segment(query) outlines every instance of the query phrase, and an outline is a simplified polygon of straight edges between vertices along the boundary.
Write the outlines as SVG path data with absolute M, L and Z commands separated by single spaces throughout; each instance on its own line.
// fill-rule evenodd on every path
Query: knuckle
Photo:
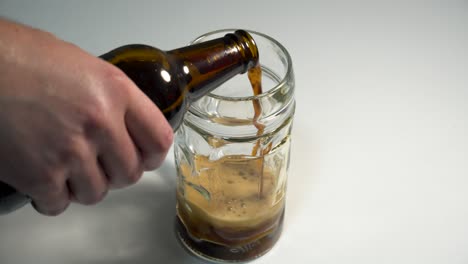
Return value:
M 109 123 L 108 118 L 109 120 L 109 115 L 111 111 L 109 107 L 104 98 L 95 98 L 92 103 L 89 104 L 86 109 L 83 110 L 84 119 L 83 122 L 83 134 L 88 138 L 92 138 L 96 136 L 106 132 Z
M 126 96 L 130 93 L 128 88 L 131 84 L 131 82 L 125 73 L 121 70 L 112 64 L 106 63 L 102 69 L 101 73 L 105 81 L 104 87 L 111 89 L 113 94 L 122 96 Z
M 70 137 L 67 143 L 63 148 L 63 153 L 61 153 L 61 157 L 63 158 L 63 162 L 65 166 L 69 166 L 74 165 L 69 163 L 72 163 L 77 162 L 81 164 L 86 161 L 88 154 L 88 148 L 87 143 L 83 137 L 79 136 L 73 136 L 75 137 Z
M 66 178 L 66 176 L 82 167 L 87 161 L 88 163 L 92 153 L 90 150 L 89 144 L 83 136 L 74 135 L 76 136 L 70 136 L 62 146 L 58 154 L 58 164 L 56 164 L 56 172 L 50 171 L 52 172 L 48 175 L 55 174 L 55 177 L 60 177 L 64 179 Z M 62 171 L 60 176 L 58 171 Z

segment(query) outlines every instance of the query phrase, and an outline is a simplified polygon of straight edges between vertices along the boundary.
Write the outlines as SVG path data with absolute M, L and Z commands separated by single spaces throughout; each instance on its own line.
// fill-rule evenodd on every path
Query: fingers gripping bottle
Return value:
M 162 112 L 174 130 L 179 127 L 190 104 L 236 75 L 244 73 L 258 64 L 258 51 L 255 42 L 249 33 L 243 30 L 237 30 L 219 38 L 167 51 L 163 51 L 152 46 L 136 44 L 121 46 L 99 57 L 118 67 L 153 101 Z M 0 182 L 0 214 L 6 214 L 20 208 L 32 200 L 28 197 L 18 192 L 7 184 Z

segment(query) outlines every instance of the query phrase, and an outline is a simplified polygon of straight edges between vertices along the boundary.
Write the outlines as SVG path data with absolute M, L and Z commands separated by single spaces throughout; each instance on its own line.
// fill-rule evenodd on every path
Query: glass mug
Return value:
M 177 173 L 177 214 L 175 226 L 178 239 L 188 251 L 201 258 L 216 262 L 241 262 L 255 259 L 270 250 L 279 238 L 281 233 L 285 208 L 285 196 L 290 155 L 291 134 L 292 124 L 295 109 L 294 90 L 294 78 L 291 58 L 286 49 L 276 40 L 262 33 L 249 31 L 257 44 L 262 72 L 262 93 L 254 96 L 246 74 L 235 77 L 191 105 L 175 137 L 174 150 Z M 229 29 L 210 32 L 196 39 L 193 44 L 222 36 L 234 30 Z

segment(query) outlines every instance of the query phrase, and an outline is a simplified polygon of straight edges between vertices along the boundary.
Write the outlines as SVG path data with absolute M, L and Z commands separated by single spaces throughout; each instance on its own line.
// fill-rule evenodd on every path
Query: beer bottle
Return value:
M 251 35 L 241 29 L 220 38 L 168 51 L 163 51 L 147 45 L 129 45 L 117 48 L 100 57 L 121 69 L 159 108 L 174 129 L 178 128 L 190 103 L 198 99 L 237 74 L 244 73 L 258 63 L 258 53 L 256 45 Z
M 232 33 L 227 34 L 223 37 L 168 51 L 164 51 L 151 46 L 139 44 L 126 45 L 115 49 L 99 57 L 119 68 L 151 99 L 162 112 L 175 131 L 181 123 L 190 103 L 198 99 L 234 76 L 244 73 L 258 64 L 258 51 L 255 42 L 249 33 L 243 30 L 238 30 Z M 9 186 L 0 182 L 0 214 L 8 213 L 17 209 L 29 202 L 29 198 L 17 192 Z

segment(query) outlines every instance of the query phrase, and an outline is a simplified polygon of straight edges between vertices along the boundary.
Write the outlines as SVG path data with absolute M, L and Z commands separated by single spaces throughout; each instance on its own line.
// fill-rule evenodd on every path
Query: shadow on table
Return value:
M 121 241 L 109 243 L 111 251 L 108 252 L 109 259 L 103 259 L 95 262 L 100 264 L 129 263 L 135 264 L 138 263 L 144 264 L 165 263 L 205 263 L 191 256 L 184 250 L 176 239 L 174 234 L 176 175 L 175 169 L 173 163 L 166 162 L 157 171 L 146 174 L 143 184 L 140 184 L 130 191 L 120 193 L 111 199 L 106 205 L 106 209 L 102 213 L 104 218 L 111 216 L 116 216 L 108 221 L 117 221 L 123 216 L 126 232 L 126 237 L 113 237 Z M 106 232 L 119 232 L 119 226 L 122 224 L 117 224 L 112 228 L 104 223 L 102 228 L 106 229 L 109 228 Z M 117 249 L 116 255 L 113 255 L 112 249 Z
M 138 264 L 171 263 L 205 263 L 189 255 L 179 244 L 175 237 L 174 230 L 176 173 L 173 163 L 166 161 L 159 169 L 153 172 L 148 172 L 139 183 L 132 187 L 111 192 L 101 204 L 94 206 L 73 205 L 63 214 L 57 217 L 48 217 L 42 216 L 33 211 L 30 207 L 0 218 L 0 228 L 2 232 L 0 239 L 0 255 L 3 263 L 60 263 L 79 264 L 83 263 L 98 264 L 108 264 L 125 263 Z

